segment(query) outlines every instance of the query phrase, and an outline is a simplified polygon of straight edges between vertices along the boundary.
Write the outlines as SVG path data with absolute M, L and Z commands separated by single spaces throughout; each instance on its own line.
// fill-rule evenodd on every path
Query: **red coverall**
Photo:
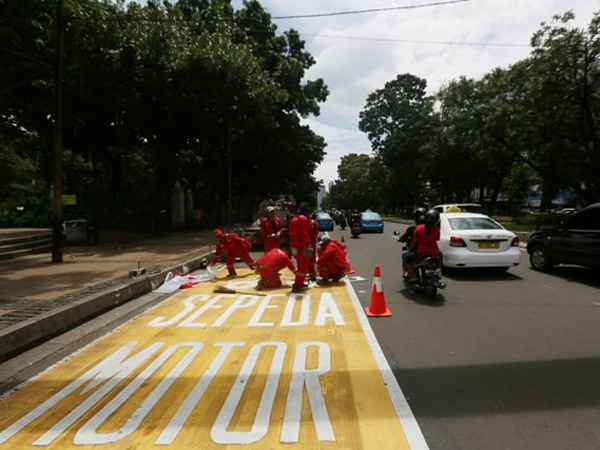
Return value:
M 228 271 L 230 275 L 237 275 L 234 266 L 235 258 L 238 257 L 252 269 L 254 269 L 254 262 L 251 256 L 249 255 L 248 250 L 252 245 L 250 242 L 231 233 L 222 233 L 218 239 L 216 250 L 215 254 L 210 264 L 215 264 L 219 259 L 224 249 L 227 251 L 226 263 Z
M 319 255 L 318 264 L 319 276 L 325 280 L 326 280 L 343 276 L 346 272 L 346 255 L 344 250 L 345 245 L 334 240 L 330 240 L 321 245 L 318 250 Z
M 261 277 L 263 288 L 276 288 L 281 286 L 281 280 L 278 272 L 287 266 L 294 274 L 296 270 L 292 261 L 288 256 L 286 252 L 278 248 L 275 248 L 266 253 L 256 261 L 256 271 Z
M 262 219 L 260 223 L 261 233 L 264 239 L 264 254 L 268 253 L 271 249 L 275 248 L 279 248 L 281 243 L 281 236 L 272 237 L 268 237 L 269 235 L 274 234 L 280 233 L 282 230 L 282 222 L 278 217 L 274 216 L 273 218 L 266 217 Z
M 309 267 L 309 257 L 308 255 L 311 242 L 311 230 L 310 219 L 301 214 L 295 214 L 291 219 L 289 224 L 290 244 L 292 255 L 296 258 L 297 264 L 297 270 L 294 283 L 294 288 L 303 288 L 305 279 L 307 275 Z
M 308 275 L 315 275 L 315 266 L 317 258 L 317 242 L 319 230 L 317 221 L 310 219 L 311 227 L 311 242 L 310 246 L 312 249 L 312 254 L 309 259 L 309 264 Z

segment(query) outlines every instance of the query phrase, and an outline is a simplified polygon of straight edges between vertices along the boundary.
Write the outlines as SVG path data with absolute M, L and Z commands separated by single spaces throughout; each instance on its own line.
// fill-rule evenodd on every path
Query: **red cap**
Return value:
M 219 237 L 223 234 L 222 230 L 218 229 L 215 229 L 213 232 L 215 237 Z

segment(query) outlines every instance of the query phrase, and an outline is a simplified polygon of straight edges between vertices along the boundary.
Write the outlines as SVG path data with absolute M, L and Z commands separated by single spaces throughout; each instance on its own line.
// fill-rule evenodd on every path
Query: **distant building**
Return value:
M 319 190 L 318 194 L 317 195 L 317 207 L 320 211 L 321 207 L 323 199 L 327 196 L 328 192 L 326 188 L 323 185 Z

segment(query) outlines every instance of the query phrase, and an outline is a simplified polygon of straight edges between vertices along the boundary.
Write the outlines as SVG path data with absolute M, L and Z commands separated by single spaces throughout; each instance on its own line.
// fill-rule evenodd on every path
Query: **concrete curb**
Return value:
M 51 311 L 46 312 L 12 326 L 0 330 L 0 361 L 4 361 L 68 330 L 121 304 L 125 303 L 152 291 L 162 284 L 168 272 L 178 271 L 184 275 L 201 268 L 202 261 L 208 259 L 211 253 L 205 253 L 165 269 L 158 273 L 135 280 L 126 281 L 122 286 L 92 295 Z

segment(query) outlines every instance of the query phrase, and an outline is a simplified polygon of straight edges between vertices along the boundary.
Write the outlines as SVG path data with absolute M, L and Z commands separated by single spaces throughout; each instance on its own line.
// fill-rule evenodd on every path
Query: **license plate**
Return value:
M 500 242 L 496 241 L 485 241 L 483 242 L 479 242 L 478 244 L 478 248 L 481 249 L 499 249 L 500 247 Z
M 431 275 L 437 274 L 441 274 L 441 269 L 437 268 L 439 269 L 427 269 L 425 270 L 426 274 Z

